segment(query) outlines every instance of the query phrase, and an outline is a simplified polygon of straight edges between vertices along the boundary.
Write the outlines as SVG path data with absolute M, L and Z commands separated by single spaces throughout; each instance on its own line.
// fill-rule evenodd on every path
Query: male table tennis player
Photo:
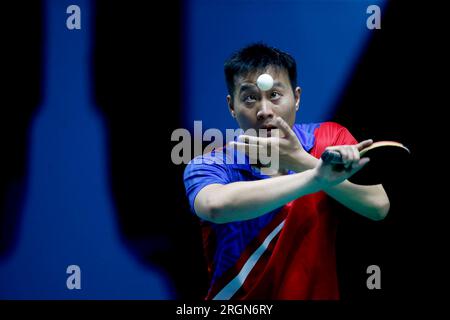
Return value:
M 390 203 L 382 185 L 361 186 L 351 183 L 347 179 L 364 166 L 370 159 L 360 157 L 358 151 L 372 144 L 371 139 L 358 143 L 346 128 L 336 123 L 295 124 L 296 113 L 299 108 L 301 89 L 297 85 L 296 63 L 292 56 L 278 49 L 262 44 L 254 44 L 237 51 L 225 64 L 225 75 L 229 94 L 227 99 L 230 112 L 242 129 L 280 129 L 280 135 L 269 139 L 279 139 L 279 171 L 271 176 L 262 174 L 257 165 L 252 165 L 249 161 L 243 164 L 228 164 L 223 161 L 213 161 L 224 156 L 226 148 L 267 143 L 268 139 L 260 136 L 243 136 L 223 149 L 201 156 L 201 163 L 191 161 L 185 169 L 184 181 L 191 208 L 200 219 L 211 285 L 205 299 L 231 299 L 340 299 L 336 272 L 335 245 L 337 215 L 331 210 L 330 197 L 358 214 L 373 220 L 381 220 L 388 214 Z M 344 168 L 323 162 L 320 157 L 327 147 L 342 154 Z M 258 78 L 262 75 L 273 82 L 259 85 Z

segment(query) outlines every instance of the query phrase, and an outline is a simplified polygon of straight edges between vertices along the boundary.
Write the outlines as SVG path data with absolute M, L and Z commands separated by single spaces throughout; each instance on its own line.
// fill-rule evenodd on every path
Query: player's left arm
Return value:
M 382 185 L 381 184 L 368 186 L 362 185 L 358 185 L 346 180 L 340 184 L 328 189 L 324 191 L 333 198 L 348 208 L 357 213 L 373 220 L 383 220 L 388 214 L 390 207 L 390 201 Z
M 381 184 L 375 185 L 359 185 L 346 180 L 339 184 L 325 189 L 324 190 L 327 194 L 346 207 L 359 214 L 373 220 L 383 220 L 388 214 L 390 207 L 390 202 L 387 194 Z M 355 145 L 349 145 L 345 147 L 346 153 L 342 156 L 350 163 L 359 160 L 359 151 L 372 143 L 372 140 L 367 140 Z M 298 156 L 299 161 L 297 166 L 294 167 L 294 171 L 301 172 L 311 166 L 315 166 L 319 160 L 310 154 L 303 150 Z
M 381 220 L 385 218 L 388 213 L 390 206 L 390 201 L 382 185 L 358 185 L 346 180 L 344 182 L 329 188 L 323 189 L 327 194 L 346 207 L 359 214 L 373 220 Z M 265 138 L 246 136 L 241 136 L 237 145 L 244 150 L 248 145 L 260 148 L 268 148 L 268 144 L 274 139 L 279 139 L 276 144 L 278 149 L 280 167 L 298 172 L 302 172 L 316 167 L 319 160 L 304 150 L 300 142 L 291 128 L 284 120 L 278 117 L 276 120 L 278 127 L 282 133 L 282 137 Z M 359 159 L 359 150 L 372 144 L 373 140 L 367 140 L 355 145 L 348 145 L 341 154 L 347 163 L 357 163 Z

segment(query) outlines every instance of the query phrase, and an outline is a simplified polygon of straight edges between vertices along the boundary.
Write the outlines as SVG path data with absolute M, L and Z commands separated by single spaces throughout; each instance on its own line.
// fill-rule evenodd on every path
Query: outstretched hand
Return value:
M 277 117 L 274 121 L 277 129 L 272 129 L 270 137 L 258 137 L 247 135 L 240 135 L 237 142 L 231 142 L 232 146 L 236 146 L 238 150 L 244 152 L 249 156 L 250 160 L 256 161 L 259 154 L 268 155 L 276 153 L 278 156 L 279 166 L 281 169 L 294 170 L 298 167 L 303 158 L 307 153 L 304 149 L 292 128 L 281 117 Z

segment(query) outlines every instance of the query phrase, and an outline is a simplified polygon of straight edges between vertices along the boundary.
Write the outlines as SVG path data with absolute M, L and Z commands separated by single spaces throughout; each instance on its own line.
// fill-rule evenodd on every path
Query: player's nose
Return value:
M 271 102 L 265 99 L 262 99 L 259 110 L 258 109 L 257 116 L 257 120 L 264 120 L 269 118 L 273 118 L 275 116 L 273 111 L 272 104 Z

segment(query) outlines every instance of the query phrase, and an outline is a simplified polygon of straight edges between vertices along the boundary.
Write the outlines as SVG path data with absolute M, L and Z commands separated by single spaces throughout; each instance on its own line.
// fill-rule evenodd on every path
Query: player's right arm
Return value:
M 194 202 L 195 213 L 202 219 L 216 223 L 223 223 L 246 220 L 258 217 L 284 205 L 289 202 L 305 195 L 310 194 L 339 183 L 345 180 L 358 171 L 367 163 L 364 159 L 354 160 L 350 159 L 347 161 L 354 161 L 350 166 L 351 170 L 345 170 L 338 172 L 334 170 L 325 170 L 331 164 L 324 164 L 321 159 L 315 168 L 294 174 L 276 177 L 262 180 L 235 182 L 223 185 L 221 184 L 210 184 L 203 188 L 197 195 Z

